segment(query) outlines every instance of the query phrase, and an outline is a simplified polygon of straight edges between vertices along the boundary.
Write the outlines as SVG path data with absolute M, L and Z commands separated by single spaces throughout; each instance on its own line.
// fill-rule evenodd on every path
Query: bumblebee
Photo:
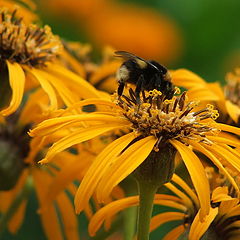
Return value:
M 167 68 L 155 61 L 151 60 L 145 60 L 139 57 L 127 52 L 123 51 L 115 51 L 116 57 L 120 57 L 125 60 L 118 70 L 116 75 L 119 86 L 118 87 L 118 95 L 121 96 L 125 87 L 126 83 L 131 83 L 136 85 L 135 91 L 136 99 L 140 103 L 140 92 L 145 90 L 149 91 L 154 89 L 158 90 L 162 92 L 166 99 L 170 99 L 174 96 L 175 88 L 171 80 L 170 74 Z

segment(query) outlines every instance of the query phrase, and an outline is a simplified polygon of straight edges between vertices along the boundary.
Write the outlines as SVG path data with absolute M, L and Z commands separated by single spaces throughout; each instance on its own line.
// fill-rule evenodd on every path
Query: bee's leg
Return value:
M 120 97 L 123 93 L 124 88 L 125 84 L 124 82 L 120 82 L 118 88 L 117 92 L 118 90 L 118 94 Z
M 144 79 L 143 75 L 140 75 L 140 76 L 136 84 L 135 95 L 136 93 L 136 100 L 137 104 L 140 104 L 140 92 L 145 89 L 143 89 L 144 85 Z
M 155 74 L 154 84 L 153 82 L 154 89 L 155 89 L 162 92 L 163 88 L 162 84 L 163 82 L 162 78 L 160 78 L 162 77 L 158 75 L 160 74 Z

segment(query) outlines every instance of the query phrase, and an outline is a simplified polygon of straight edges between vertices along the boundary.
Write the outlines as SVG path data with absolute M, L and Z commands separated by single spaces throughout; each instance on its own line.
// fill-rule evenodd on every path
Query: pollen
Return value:
M 141 100 L 140 105 L 137 101 L 134 91 L 130 87 L 128 96 L 123 95 L 119 97 L 116 102 L 122 109 L 122 113 L 132 124 L 133 131 L 136 131 L 145 137 L 151 135 L 152 135 L 159 139 L 154 151 L 158 151 L 158 145 L 172 139 L 177 139 L 187 144 L 187 139 L 195 140 L 199 142 L 203 142 L 207 144 L 213 143 L 207 139 L 207 136 L 210 132 L 217 135 L 218 131 L 214 126 L 214 120 L 219 116 L 218 111 L 214 109 L 212 105 L 208 105 L 203 109 L 193 110 L 198 106 L 198 102 L 194 101 L 188 101 L 185 91 L 180 96 L 175 96 L 169 100 L 160 92 L 154 89 L 153 91 L 142 91 Z
M 225 97 L 233 103 L 240 107 L 240 68 L 236 68 L 234 73 L 228 73 L 226 77 L 227 84 L 226 85 L 224 89 Z
M 41 67 L 46 65 L 46 63 L 53 60 L 62 47 L 60 39 L 52 34 L 50 27 L 46 26 L 43 28 L 38 27 L 38 26 L 33 24 L 27 25 L 23 23 L 22 18 L 16 18 L 16 10 L 11 14 L 4 10 L 0 10 L 0 52 L 1 60 L 8 60 L 11 62 L 16 62 L 20 64 L 25 64 L 31 67 Z

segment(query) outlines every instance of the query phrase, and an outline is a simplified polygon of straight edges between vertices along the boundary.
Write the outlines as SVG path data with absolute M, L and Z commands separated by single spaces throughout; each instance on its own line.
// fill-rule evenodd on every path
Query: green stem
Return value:
M 156 185 L 152 185 L 147 183 L 147 182 L 142 181 L 138 181 L 139 194 L 140 200 L 138 214 L 138 228 L 137 232 L 138 240 L 149 240 L 149 230 L 153 207 L 153 202 L 155 194 L 158 188 Z
M 6 212 L 1 216 L 0 221 L 0 236 L 3 234 L 7 227 L 8 222 L 9 222 L 16 212 L 19 207 L 23 201 L 23 200 L 27 199 L 32 188 L 32 178 L 29 177 L 26 182 L 21 191 L 15 198 Z

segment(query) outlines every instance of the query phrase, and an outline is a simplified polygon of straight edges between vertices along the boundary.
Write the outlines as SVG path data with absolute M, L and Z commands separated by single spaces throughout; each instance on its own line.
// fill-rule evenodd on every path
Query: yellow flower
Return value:
M 36 10 L 36 6 L 34 2 L 31 0 L 24 0 L 20 1 L 12 0 L 1 0 L 0 3 L 0 8 L 5 8 L 9 9 L 10 12 L 14 12 L 17 8 L 16 16 L 19 18 L 23 16 L 24 16 L 24 19 L 22 21 L 26 23 L 31 23 L 37 20 L 38 20 L 38 16 L 33 12 Z
M 103 202 L 109 195 L 114 187 L 135 170 L 139 167 L 150 154 L 155 156 L 155 160 L 162 161 L 157 157 L 166 149 L 176 149 L 180 154 L 188 170 L 200 200 L 201 211 L 200 212 L 201 219 L 208 214 L 210 210 L 209 187 L 205 172 L 200 160 L 194 152 L 193 149 L 202 153 L 208 157 L 218 168 L 222 170 L 234 187 L 238 190 L 236 184 L 231 176 L 225 169 L 221 161 L 223 161 L 239 172 L 240 168 L 239 158 L 235 150 L 227 146 L 240 146 L 239 142 L 226 138 L 217 135 L 220 130 L 232 132 L 236 134 L 240 134 L 240 129 L 235 127 L 217 123 L 213 120 L 219 115 L 210 105 L 199 111 L 195 111 L 196 102 L 186 100 L 186 93 L 174 97 L 170 100 L 165 100 L 165 96 L 158 91 L 143 92 L 141 96 L 141 104 L 137 103 L 135 94 L 130 87 L 129 96 L 123 96 L 115 98 L 114 102 L 102 99 L 93 99 L 85 100 L 76 104 L 75 107 L 79 108 L 85 105 L 94 104 L 101 107 L 101 111 L 97 112 L 68 115 L 70 110 L 65 112 L 65 116 L 50 119 L 43 122 L 30 132 L 30 136 L 47 136 L 68 129 L 71 133 L 63 137 L 52 145 L 46 156 L 41 162 L 48 162 L 58 153 L 71 146 L 91 139 L 107 132 L 119 130 L 123 135 L 107 146 L 97 157 L 84 177 L 79 188 L 75 198 L 76 212 L 79 213 L 87 204 L 90 198 L 95 191 L 99 202 Z
M 218 82 L 212 83 L 208 83 L 198 76 L 184 69 L 172 71 L 173 82 L 178 86 L 182 86 L 189 90 L 187 95 L 192 99 L 196 98 L 205 101 L 211 102 L 215 104 L 220 113 L 220 118 L 219 116 L 218 122 L 228 123 L 232 125 L 239 126 L 240 112 L 240 69 L 238 68 L 232 73 L 228 73 L 226 76 L 226 83 L 223 88 Z
M 46 25 L 43 29 L 36 25 L 28 25 L 22 22 L 21 18 L 16 17 L 16 10 L 11 14 L 1 8 L 1 16 L 0 20 L 1 26 L 0 30 L 1 40 L 0 48 L 1 52 L 1 78 L 3 82 L 1 86 L 1 97 L 6 98 L 6 99 L 0 101 L 4 108 L 9 99 L 9 93 L 11 88 L 12 94 L 11 100 L 9 106 L 0 112 L 4 117 L 16 111 L 21 103 L 23 97 L 24 89 L 28 90 L 36 86 L 40 85 L 41 87 L 49 97 L 50 107 L 51 110 L 57 110 L 59 103 L 63 103 L 68 106 L 81 98 L 90 97 L 96 97 L 100 95 L 97 90 L 80 77 L 69 71 L 59 64 L 55 63 L 56 56 L 61 53 L 62 45 L 58 37 L 53 35 L 50 28 Z
M 168 194 L 155 194 L 154 204 L 168 207 L 172 210 L 165 211 L 152 217 L 150 227 L 150 231 L 153 231 L 166 223 L 174 221 L 178 221 L 178 225 L 172 229 L 164 236 L 163 240 L 176 240 L 180 237 L 184 237 L 184 239 L 199 240 L 205 233 L 205 237 L 207 237 L 208 230 L 217 238 L 227 239 L 233 234 L 238 240 L 239 234 L 239 211 L 240 209 L 239 200 L 228 195 L 228 191 L 227 187 L 218 187 L 214 189 L 211 195 L 211 206 L 210 211 L 206 218 L 202 222 L 199 216 L 199 200 L 194 192 L 185 181 L 175 174 L 174 174 L 171 183 L 164 184 L 175 196 Z M 138 205 L 139 203 L 139 196 L 132 196 L 114 201 L 103 207 L 92 217 L 88 227 L 90 236 L 94 236 L 104 222 L 114 217 L 113 216 L 127 208 Z
M 45 197 L 55 177 L 62 173 L 60 169 L 67 167 L 69 163 L 76 164 L 76 160 L 77 156 L 67 152 L 63 152 L 53 160 L 53 164 L 41 166 L 37 163 L 48 140 L 43 141 L 38 138 L 32 139 L 27 135 L 28 128 L 45 118 L 41 115 L 43 103 L 49 103 L 41 88 L 30 96 L 26 104 L 21 110 L 16 112 L 10 116 L 0 119 L 0 143 L 1 147 L 0 160 L 0 204 L 1 220 L 0 225 L 1 231 L 4 231 L 3 224 L 6 223 L 9 231 L 15 235 L 23 222 L 27 205 L 31 191 L 35 191 L 39 204 L 40 209 L 39 214 L 47 238 L 52 240 L 63 239 L 63 232 L 68 240 L 79 239 L 77 219 L 74 210 L 72 202 L 67 195 L 75 195 L 77 189 L 75 185 L 70 183 L 64 187 L 69 192 L 59 191 L 56 197 L 46 205 Z M 67 158 L 70 161 L 62 161 Z M 61 225 L 59 221 L 61 218 Z

